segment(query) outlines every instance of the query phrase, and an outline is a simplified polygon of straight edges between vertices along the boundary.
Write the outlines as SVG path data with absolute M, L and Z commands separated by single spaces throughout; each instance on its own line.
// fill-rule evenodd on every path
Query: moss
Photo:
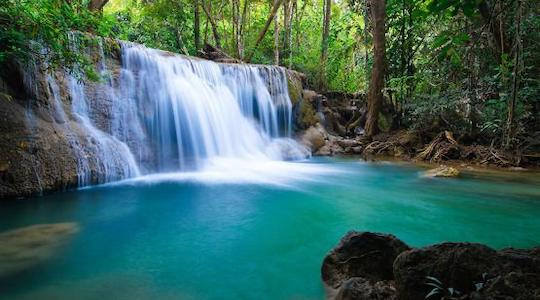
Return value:
M 317 115 L 315 110 L 309 101 L 303 100 L 301 100 L 300 104 L 300 108 L 298 120 L 298 126 L 302 129 L 306 129 L 316 124 L 320 121 Z
M 383 132 L 389 132 L 392 124 L 392 116 L 388 115 L 386 115 L 383 113 L 379 113 L 378 120 L 378 125 L 379 129 Z
M 302 100 L 302 89 L 303 89 L 301 80 L 291 72 L 287 72 L 287 79 L 289 96 L 291 101 L 293 105 L 297 104 L 298 102 Z
M 103 38 L 103 45 L 104 49 L 107 53 L 111 54 L 112 57 L 116 58 L 120 58 L 121 48 L 121 46 L 119 40 L 115 39 L 107 38 Z

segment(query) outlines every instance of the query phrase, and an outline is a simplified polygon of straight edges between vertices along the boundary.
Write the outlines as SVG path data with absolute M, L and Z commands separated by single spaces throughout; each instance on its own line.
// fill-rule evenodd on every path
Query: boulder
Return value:
M 529 249 L 522 249 L 506 248 L 498 251 L 498 255 L 503 262 L 503 266 L 506 271 L 511 271 L 517 269 L 521 270 L 523 272 L 540 274 L 540 247 Z
M 300 139 L 300 143 L 311 149 L 312 152 L 315 152 L 325 145 L 327 136 L 325 129 L 318 122 L 316 125 L 309 128 L 301 135 Z
M 342 154 L 346 153 L 346 150 L 339 145 L 335 136 L 329 135 L 328 136 L 328 140 L 324 146 L 320 148 L 317 152 L 314 153 L 314 155 L 321 156 L 330 156 Z
M 509 248 L 498 251 L 481 244 L 471 243 L 443 243 L 416 249 L 412 249 L 392 235 L 364 232 L 349 232 L 340 242 L 324 259 L 322 267 L 322 279 L 326 285 L 329 299 L 384 299 L 421 300 L 425 299 L 510 300 L 540 299 L 540 247 L 525 250 Z
M 309 90 L 303 90 L 300 92 L 301 96 L 296 96 L 291 94 L 293 98 L 291 98 L 292 104 L 293 102 L 294 126 L 295 130 L 305 130 L 311 127 L 316 125 L 320 120 L 319 116 L 316 109 L 317 103 L 322 96 L 313 91 Z
M 341 139 L 337 140 L 337 142 L 340 146 L 344 148 L 355 147 L 360 145 L 359 141 L 358 141 L 354 139 Z
M 509 272 L 509 273 L 497 276 L 485 283 L 481 283 L 483 287 L 478 291 L 472 292 L 470 296 L 470 300 L 492 300 L 501 299 L 524 300 L 536 300 L 540 299 L 540 275 L 536 273 Z
M 453 167 L 447 166 L 440 166 L 440 167 L 426 171 L 423 174 L 424 177 L 457 177 L 460 175 L 460 171 L 457 169 Z
M 344 282 L 339 289 L 334 299 L 337 300 L 391 300 L 396 299 L 396 290 L 391 281 L 380 281 L 373 283 L 366 279 L 361 277 L 353 277 Z
M 363 148 L 364 150 L 363 146 L 357 146 L 355 147 L 351 147 L 351 152 L 355 154 L 362 154 L 363 152 Z
M 392 235 L 364 232 L 353 232 L 348 233 L 340 242 L 324 259 L 321 272 L 324 283 L 333 288 L 339 288 L 344 282 L 353 277 L 362 277 L 372 282 L 388 280 L 392 280 L 394 277 L 392 270 L 393 263 L 396 257 L 402 252 L 411 249 L 403 242 Z
M 463 295 L 469 295 L 473 299 L 538 299 L 531 295 L 540 295 L 540 287 L 539 248 L 531 250 L 521 250 L 509 249 L 498 252 L 484 245 L 471 243 L 443 243 L 423 248 L 410 250 L 400 254 L 394 262 L 394 273 L 399 299 L 424 299 L 434 287 L 426 284 L 427 276 L 433 277 L 440 281 L 445 291 L 451 288 L 457 290 Z

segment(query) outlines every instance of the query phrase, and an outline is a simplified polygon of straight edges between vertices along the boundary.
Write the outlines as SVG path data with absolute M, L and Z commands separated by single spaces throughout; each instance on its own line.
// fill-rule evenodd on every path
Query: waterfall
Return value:
M 287 88 L 287 80 L 284 68 L 277 67 L 229 64 L 219 64 L 209 61 L 175 55 L 129 43 L 122 43 L 122 67 L 116 88 L 109 82 L 110 94 L 112 98 L 111 134 L 128 145 L 142 170 L 146 173 L 199 170 L 213 158 L 232 158 L 251 161 L 297 159 L 306 157 L 306 150 L 291 139 L 292 107 Z
M 281 161 L 302 159 L 310 155 L 308 150 L 292 139 L 292 106 L 289 96 L 286 69 L 274 66 L 231 64 L 221 64 L 147 48 L 131 43 L 121 43 L 121 64 L 114 58 L 106 55 L 100 39 L 96 49 L 78 49 L 74 33 L 71 37 L 73 50 L 92 54 L 101 80 L 97 82 L 80 80 L 79 76 L 64 71 L 48 72 L 47 60 L 34 59 L 24 71 L 24 83 L 31 97 L 41 96 L 41 104 L 29 101 L 26 110 L 26 123 L 30 133 L 38 129 L 39 106 L 45 104 L 49 113 L 51 130 L 57 133 L 68 153 L 72 154 L 72 164 L 68 168 L 76 173 L 78 186 L 109 182 L 127 178 L 160 173 L 189 174 L 207 174 L 216 170 L 230 177 L 231 173 L 243 168 L 239 173 L 251 178 L 270 172 L 288 173 L 286 166 L 275 164 Z M 43 171 L 37 160 L 33 170 L 39 185 Z

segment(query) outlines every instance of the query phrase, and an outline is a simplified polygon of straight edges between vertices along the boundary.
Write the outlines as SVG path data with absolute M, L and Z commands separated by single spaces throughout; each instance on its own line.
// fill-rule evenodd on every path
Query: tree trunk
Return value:
M 328 57 L 328 41 L 330 22 L 331 6 L 332 0 L 325 0 L 324 5 L 324 11 L 322 39 L 321 50 L 320 63 L 321 69 L 320 67 L 319 80 L 319 88 L 322 90 L 326 90 L 326 68 Z
M 101 11 L 105 5 L 106 5 L 109 0 L 91 0 L 88 5 L 88 9 L 91 11 Z
M 520 61 L 521 39 L 521 9 L 522 5 L 521 0 L 517 0 L 517 5 L 516 29 L 515 38 L 515 51 L 512 87 L 511 96 L 508 105 L 508 114 L 506 123 L 505 136 L 503 139 L 505 149 L 506 148 L 510 148 L 512 141 L 514 137 L 515 117 L 515 111 L 517 99 L 517 95 L 519 87 L 519 67 Z
M 293 51 L 292 44 L 293 24 L 293 16 L 296 15 L 297 5 L 297 0 L 291 0 L 292 2 L 289 15 L 288 28 L 287 38 L 287 42 L 288 52 L 287 52 L 289 60 L 288 63 L 288 68 L 292 70 L 292 65 Z
M 364 24 L 364 28 L 363 30 L 364 36 L 363 40 L 364 44 L 364 69 L 366 70 L 365 75 L 366 82 L 369 78 L 367 77 L 369 76 L 367 71 L 370 69 L 368 68 L 369 62 L 369 55 L 368 51 L 369 47 L 369 43 L 370 23 L 370 8 L 369 10 L 370 2 L 372 0 L 364 0 L 363 14 Z
M 233 0 L 231 1 L 232 7 L 232 42 L 236 58 L 240 58 L 240 31 L 239 20 L 240 16 L 239 10 L 240 10 L 239 6 L 240 6 L 239 0 Z
M 200 37 L 200 11 L 199 0 L 194 0 L 194 40 L 196 52 L 197 54 L 200 49 L 201 44 Z
M 291 16 L 293 4 L 292 0 L 284 0 L 283 9 L 283 38 L 282 53 L 282 57 L 290 56 L 290 50 L 289 46 L 290 36 L 291 20 Z
M 372 0 L 371 4 L 371 8 L 373 24 L 374 63 L 372 69 L 367 101 L 368 112 L 365 129 L 365 135 L 370 138 L 376 134 L 379 130 L 377 122 L 379 113 L 381 109 L 383 100 L 383 95 L 385 67 L 385 0 Z
M 279 22 L 279 9 L 274 16 L 274 63 L 275 65 L 279 65 L 279 59 L 280 55 L 279 50 L 279 37 L 280 33 Z
M 245 25 L 247 22 L 247 14 L 250 0 L 245 0 L 242 12 L 241 18 L 239 22 L 240 23 L 239 34 L 239 51 L 240 59 L 243 59 L 244 55 L 244 35 Z
M 258 46 L 264 37 L 269 28 L 272 21 L 283 1 L 284 0 L 276 0 L 275 4 L 267 19 L 264 27 L 263 28 L 260 32 L 257 39 L 252 51 L 246 59 L 246 62 L 250 62 Z
M 505 40 L 503 28 L 502 23 L 502 11 L 499 11 L 496 15 L 494 5 L 490 5 L 489 0 L 485 0 L 479 3 L 478 9 L 481 15 L 484 20 L 484 22 L 488 25 L 493 37 L 495 44 L 495 50 L 500 58 L 503 53 L 509 54 L 510 48 L 508 44 Z M 500 6 L 498 10 L 503 10 Z
M 217 24 L 213 18 L 210 10 L 203 1 L 201 4 L 209 22 L 210 22 L 212 31 L 214 37 L 215 45 L 217 48 L 221 48 L 220 38 L 217 26 Z

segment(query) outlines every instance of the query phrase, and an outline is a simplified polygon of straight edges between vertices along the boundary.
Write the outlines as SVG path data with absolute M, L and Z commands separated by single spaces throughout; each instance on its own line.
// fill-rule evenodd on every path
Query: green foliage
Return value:
M 457 135 L 481 135 L 485 141 L 500 140 L 506 127 L 509 103 L 512 97 L 513 79 L 517 78 L 515 131 L 518 138 L 534 131 L 540 131 L 540 53 L 537 48 L 540 35 L 539 5 L 537 1 L 521 1 L 522 9 L 518 11 L 517 1 L 489 0 L 490 10 L 494 15 L 486 20 L 485 11 L 481 13 L 482 0 L 387 0 L 386 15 L 386 105 L 392 105 L 402 126 L 452 130 Z M 83 49 L 94 42 L 87 35 L 73 40 L 73 30 L 142 43 L 146 46 L 196 56 L 194 27 L 195 11 L 194 0 L 110 0 L 102 13 L 90 13 L 86 7 L 88 0 L 3 0 L 0 4 L 0 63 L 14 58 L 19 60 L 34 56 L 46 57 L 49 67 L 64 67 L 71 71 L 83 71 L 88 77 L 95 77 L 90 59 L 76 49 Z M 311 86 L 315 86 L 321 72 L 328 82 L 322 84 L 330 89 L 351 92 L 368 90 L 372 60 L 371 22 L 365 0 L 336 1 L 332 3 L 327 65 L 321 65 L 323 1 L 299 0 L 287 2 L 294 6 L 291 22 L 291 43 L 287 45 L 283 18 L 284 8 L 279 9 L 278 19 L 280 24 L 278 49 L 280 53 L 280 64 L 305 73 Z M 274 64 L 274 22 L 256 49 L 255 42 L 271 11 L 273 1 L 237 0 L 243 30 L 241 36 L 244 53 L 254 53 L 252 63 Z M 216 24 L 221 41 L 221 48 L 232 56 L 238 56 L 233 31 L 233 2 L 217 0 L 198 0 L 199 5 L 205 4 Z M 200 5 L 200 36 L 202 43 L 215 44 L 211 22 Z M 493 31 L 494 27 L 501 28 L 504 47 L 497 47 Z M 516 47 L 517 15 L 521 16 L 520 49 Z M 516 67 L 516 48 L 520 59 Z
M 69 2 L 62 0 L 4 0 L 0 6 L 0 64 L 11 59 L 16 59 L 24 62 L 31 57 L 46 61 L 49 68 L 63 67 L 71 71 L 84 71 L 91 79 L 95 79 L 96 75 L 89 63 L 89 58 L 75 49 L 85 47 L 93 43 L 92 39 L 87 36 L 76 39 L 73 38 L 74 31 L 93 32 L 103 35 L 107 34 L 106 27 L 101 24 L 98 18 L 89 12 L 84 1 L 74 0 Z
M 425 284 L 431 287 L 432 287 L 432 289 L 425 297 L 425 299 L 440 299 L 446 297 L 446 296 L 451 297 L 456 297 L 461 295 L 461 292 L 451 287 L 445 287 L 441 281 L 434 277 L 430 276 L 426 276 L 426 282 Z

